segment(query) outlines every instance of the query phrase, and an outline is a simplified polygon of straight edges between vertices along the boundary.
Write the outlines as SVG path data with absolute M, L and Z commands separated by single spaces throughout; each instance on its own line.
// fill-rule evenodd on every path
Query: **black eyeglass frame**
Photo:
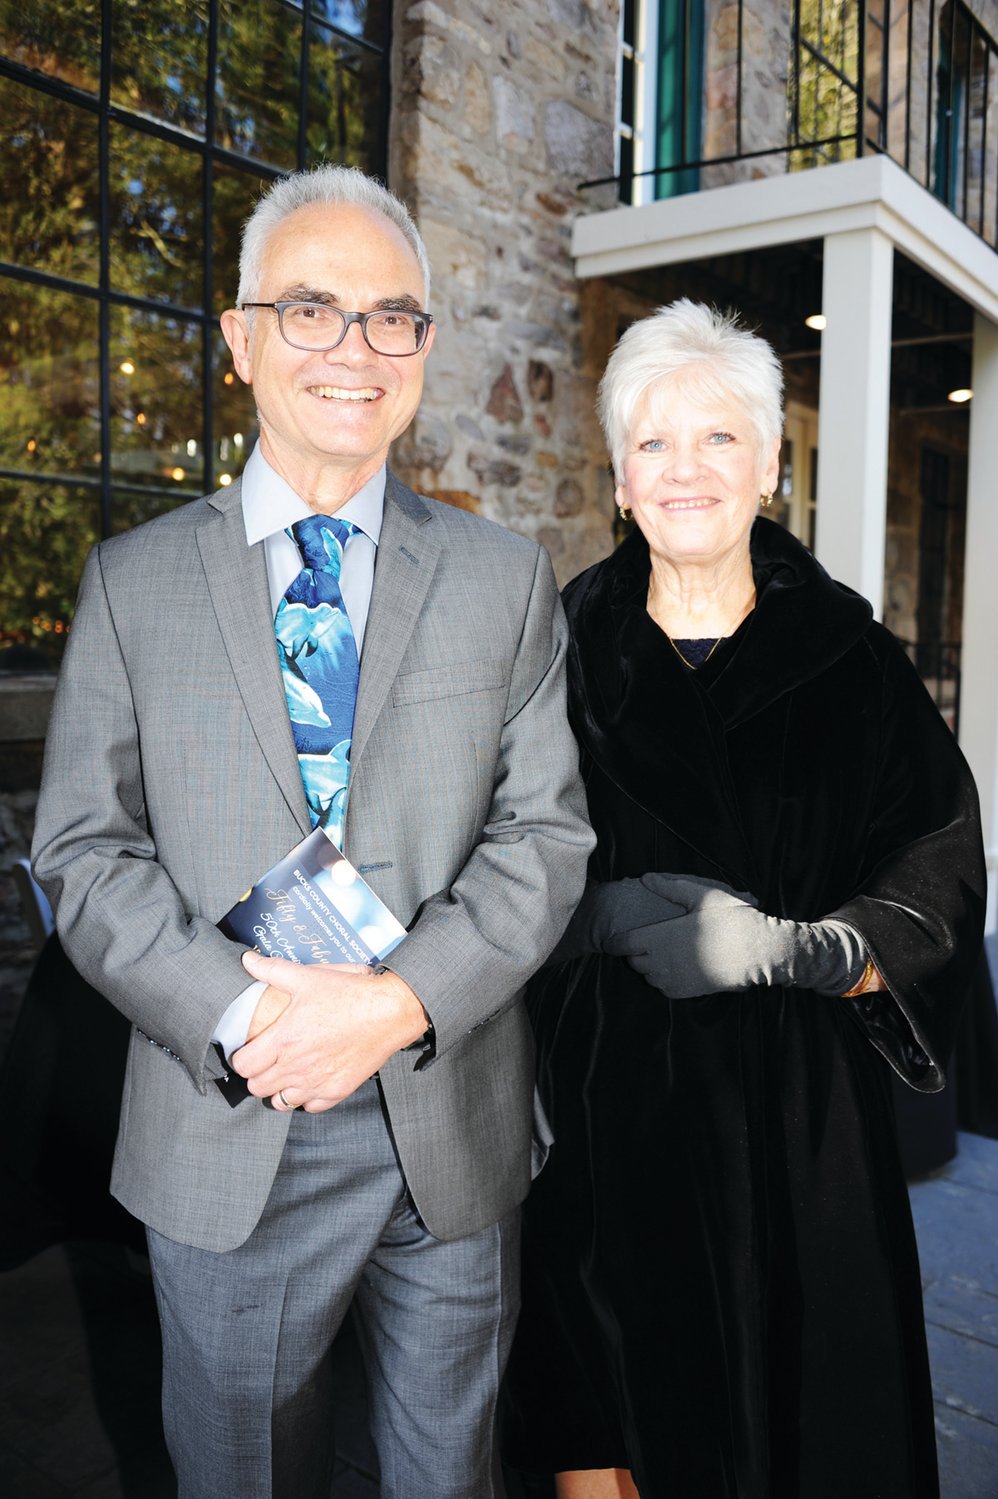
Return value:
M 288 346 L 307 352 L 328 352 L 338 347 L 345 338 L 351 324 L 359 323 L 363 338 L 372 352 L 389 358 L 405 358 L 420 353 L 425 345 L 433 315 L 423 311 L 414 312 L 407 308 L 378 308 L 365 313 L 345 311 L 330 304 L 291 299 L 271 303 L 245 302 L 237 304 L 240 311 L 259 308 L 275 310 L 278 316 L 279 332 Z M 318 307 L 324 312 L 334 312 L 343 319 L 343 330 L 332 343 L 322 346 L 296 344 L 286 333 L 284 326 L 284 313 L 289 307 Z M 414 319 L 417 345 L 413 350 L 397 353 L 376 349 L 368 337 L 367 326 L 370 319 L 393 313 Z

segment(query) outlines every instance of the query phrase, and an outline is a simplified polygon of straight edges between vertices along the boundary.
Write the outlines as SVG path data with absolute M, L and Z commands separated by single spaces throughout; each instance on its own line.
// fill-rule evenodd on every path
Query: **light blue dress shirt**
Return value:
M 272 615 L 301 567 L 301 556 L 295 541 L 285 533 L 295 522 L 314 513 L 269 463 L 256 445 L 243 471 L 241 501 L 247 545 L 264 544 Z M 363 667 L 362 649 L 374 579 L 375 561 L 383 518 L 386 470 L 384 466 L 336 512 L 336 518 L 351 522 L 360 529 L 346 543 L 340 577 L 341 589 Z M 253 982 L 230 1004 L 219 1021 L 212 1039 L 220 1044 L 227 1058 L 245 1042 L 254 1010 L 266 986 L 263 982 Z M 249 884 L 266 871 L 246 871 Z

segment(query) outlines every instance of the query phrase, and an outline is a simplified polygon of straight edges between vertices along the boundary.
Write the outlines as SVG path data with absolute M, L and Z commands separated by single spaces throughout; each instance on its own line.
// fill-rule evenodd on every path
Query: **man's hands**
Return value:
M 360 965 L 302 966 L 247 950 L 241 962 L 252 978 L 268 983 L 254 1014 L 247 1043 L 232 1055 L 232 1066 L 247 1079 L 249 1091 L 257 1097 L 270 1097 L 277 1111 L 302 1107 L 309 1112 L 323 1112 L 350 1095 L 397 1051 L 421 1038 L 430 1021 L 418 998 L 404 981 L 391 972 L 378 974 Z

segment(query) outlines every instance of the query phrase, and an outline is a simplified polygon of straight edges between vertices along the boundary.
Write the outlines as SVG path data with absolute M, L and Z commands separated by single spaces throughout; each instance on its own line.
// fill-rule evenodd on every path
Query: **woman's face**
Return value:
M 718 563 L 739 549 L 748 550 L 748 534 L 757 511 L 760 494 L 774 490 L 778 476 L 779 439 L 767 453 L 760 453 L 757 434 L 742 404 L 723 392 L 697 388 L 681 377 L 673 377 L 649 389 L 637 404 L 626 450 L 622 479 L 616 490 L 617 503 L 629 506 L 653 554 L 678 566 Z

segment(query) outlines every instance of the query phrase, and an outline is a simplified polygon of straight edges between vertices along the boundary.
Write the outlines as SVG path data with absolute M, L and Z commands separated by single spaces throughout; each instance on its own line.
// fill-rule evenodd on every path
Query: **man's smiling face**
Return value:
M 323 486 L 319 476 L 335 470 L 353 493 L 385 462 L 390 443 L 410 424 L 421 399 L 424 361 L 436 331 L 431 327 L 422 352 L 402 359 L 377 354 L 367 346 L 358 324 L 350 325 L 344 339 L 333 351 L 311 352 L 290 347 L 280 334 L 276 312 L 260 308 L 252 313 L 226 312 L 221 321 L 239 376 L 253 387 L 259 415 L 262 451 L 274 467 L 307 498 Z M 425 309 L 425 289 L 417 258 L 400 230 L 378 213 L 353 203 L 333 206 L 313 205 L 293 213 L 276 228 L 267 242 L 254 301 L 306 300 L 326 302 L 345 311 L 365 312 L 382 308 Z

